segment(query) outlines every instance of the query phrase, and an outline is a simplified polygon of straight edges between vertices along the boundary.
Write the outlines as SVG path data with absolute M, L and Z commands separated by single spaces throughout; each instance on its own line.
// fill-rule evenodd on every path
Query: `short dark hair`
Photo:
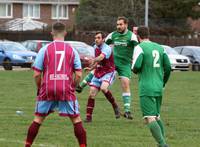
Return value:
M 66 29 L 66 27 L 64 23 L 60 22 L 55 22 L 52 26 L 52 30 L 57 32 L 60 33 L 65 31 Z
M 140 38 L 142 39 L 149 38 L 150 34 L 149 32 L 149 28 L 145 26 L 142 26 L 138 27 L 137 33 Z
M 119 16 L 117 19 L 117 22 L 119 20 L 123 20 L 125 24 L 128 24 L 128 19 L 127 18 L 123 16 Z
M 104 32 L 100 31 L 96 31 L 95 36 L 99 34 L 101 34 L 102 38 L 104 39 L 106 36 Z

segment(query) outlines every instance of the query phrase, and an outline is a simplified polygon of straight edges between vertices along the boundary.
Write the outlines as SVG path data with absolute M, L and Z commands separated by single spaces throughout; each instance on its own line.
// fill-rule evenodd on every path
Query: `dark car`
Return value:
M 32 51 L 37 52 L 44 46 L 49 43 L 50 43 L 50 41 L 42 40 L 27 40 L 20 43 L 29 50 Z
M 88 67 L 90 64 L 90 59 L 94 58 L 94 48 L 91 46 L 83 42 L 77 41 L 65 41 L 68 43 L 75 49 L 76 49 L 79 54 L 81 61 L 83 69 L 84 67 Z
M 200 46 L 178 46 L 174 48 L 179 54 L 187 56 L 190 60 L 191 64 L 192 62 L 193 70 L 197 70 L 193 68 L 195 67 L 196 68 L 200 68 Z M 200 70 L 200 69 L 196 69 L 199 70 Z
M 37 53 L 30 51 L 27 50 L 24 46 L 19 43 L 13 42 L 0 42 L 0 65 L 3 65 L 4 69 L 7 70 L 12 70 L 13 66 L 30 67 L 34 61 L 36 57 Z

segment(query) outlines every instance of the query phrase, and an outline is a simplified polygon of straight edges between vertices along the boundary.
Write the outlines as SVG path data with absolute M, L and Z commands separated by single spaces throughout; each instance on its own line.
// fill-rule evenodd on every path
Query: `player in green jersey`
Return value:
M 124 117 L 129 119 L 133 119 L 131 112 L 130 105 L 131 107 L 131 98 L 130 85 L 132 57 L 134 48 L 138 43 L 137 37 L 134 33 L 129 30 L 128 29 L 128 22 L 127 18 L 123 17 L 118 17 L 117 22 L 117 30 L 109 34 L 106 39 L 106 43 L 110 45 L 113 45 L 114 60 L 117 72 L 121 83 L 122 91 L 122 96 L 124 104 L 124 111 L 125 109 Z
M 134 47 L 138 44 L 138 41 L 136 36 L 134 33 L 127 29 L 128 25 L 128 21 L 127 18 L 123 17 L 118 17 L 117 22 L 117 30 L 109 34 L 106 39 L 106 43 L 110 45 L 113 45 L 114 61 L 115 62 L 116 70 L 118 73 L 121 84 L 122 90 L 122 95 L 124 103 L 124 111 L 125 109 L 124 117 L 129 119 L 133 119 L 132 115 L 131 114 L 131 108 L 130 110 L 131 102 L 130 84 L 131 72 L 131 63 L 133 51 Z M 93 72 L 90 72 L 83 80 L 76 89 L 77 92 L 81 92 L 84 87 L 90 82 L 93 76 Z
M 161 120 L 160 115 L 160 110 L 162 102 L 162 96 L 163 88 L 167 82 L 169 78 L 171 70 L 169 59 L 163 48 L 163 47 L 156 43 L 149 40 L 149 31 L 148 27 L 146 27 L 142 26 L 138 28 L 138 37 L 140 44 L 135 47 L 133 57 L 133 62 L 132 66 L 133 72 L 138 74 L 139 78 L 139 87 L 140 105 L 143 115 L 144 120 L 151 132 L 153 136 L 158 144 L 159 147 L 168 147 L 165 140 L 164 126 Z

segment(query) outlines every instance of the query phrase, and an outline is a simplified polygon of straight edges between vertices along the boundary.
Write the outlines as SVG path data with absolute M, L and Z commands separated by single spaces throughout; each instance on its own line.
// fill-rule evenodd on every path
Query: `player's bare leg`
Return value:
M 74 133 L 79 143 L 80 147 L 86 147 L 87 145 L 86 131 L 85 130 L 82 124 L 82 120 L 81 120 L 80 116 L 76 116 L 78 117 L 70 117 L 71 120 L 74 126 Z
M 46 117 L 35 116 L 35 117 L 32 123 L 29 127 L 26 140 L 25 143 L 25 147 L 31 147 L 32 144 L 39 131 L 39 129 L 45 118 Z
M 128 119 L 133 119 L 133 116 L 132 116 L 130 108 L 132 107 L 130 107 L 131 105 L 131 100 L 130 85 L 130 80 L 128 78 L 124 77 L 120 77 L 120 79 L 122 90 L 122 95 L 124 104 L 124 108 L 125 114 L 124 112 L 124 117 Z
M 107 99 L 112 105 L 115 115 L 116 119 L 120 118 L 120 111 L 115 99 L 112 94 L 111 91 L 108 90 L 109 85 L 110 85 L 107 81 L 103 81 L 101 87 L 100 88 L 103 93 Z
M 96 87 L 91 86 L 90 89 L 88 100 L 86 112 L 86 117 L 85 122 L 91 122 L 92 120 L 92 115 L 95 104 L 95 97 L 99 91 Z

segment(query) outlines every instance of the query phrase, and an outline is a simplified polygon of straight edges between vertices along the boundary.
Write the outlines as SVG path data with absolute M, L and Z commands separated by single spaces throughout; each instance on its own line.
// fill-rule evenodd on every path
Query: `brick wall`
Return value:
M 49 25 L 53 24 L 52 23 L 57 21 L 57 19 L 52 19 L 51 16 L 52 18 L 51 13 L 52 13 L 51 10 L 52 9 L 51 6 L 52 5 L 44 4 L 40 6 L 41 11 L 40 18 L 41 16 L 40 21 L 41 21 L 48 24 Z M 68 29 L 68 30 L 72 30 L 75 22 L 75 12 L 73 12 L 74 7 L 76 11 L 78 7 L 77 5 L 69 5 L 68 9 L 68 13 L 69 17 L 67 20 L 62 20 L 64 19 L 58 20 L 60 21 L 66 24 L 66 25 Z
M 52 9 L 50 4 L 41 4 L 40 7 L 40 19 L 36 19 L 36 20 L 39 21 L 49 24 L 47 25 L 51 25 L 53 22 L 57 21 L 56 19 L 52 19 L 51 16 L 51 9 Z M 16 18 L 22 18 L 23 16 L 23 4 L 18 3 L 14 3 L 13 6 L 13 18 L 9 19 L 5 18 L 7 19 L 0 18 L 0 25 L 2 25 L 8 21 L 9 21 Z M 76 11 L 78 7 L 78 5 L 69 5 L 68 9 L 69 19 L 65 20 L 59 20 L 61 21 L 66 24 L 66 25 L 68 29 L 68 30 L 72 30 L 74 26 L 75 18 L 75 12 L 73 12 L 74 8 Z

